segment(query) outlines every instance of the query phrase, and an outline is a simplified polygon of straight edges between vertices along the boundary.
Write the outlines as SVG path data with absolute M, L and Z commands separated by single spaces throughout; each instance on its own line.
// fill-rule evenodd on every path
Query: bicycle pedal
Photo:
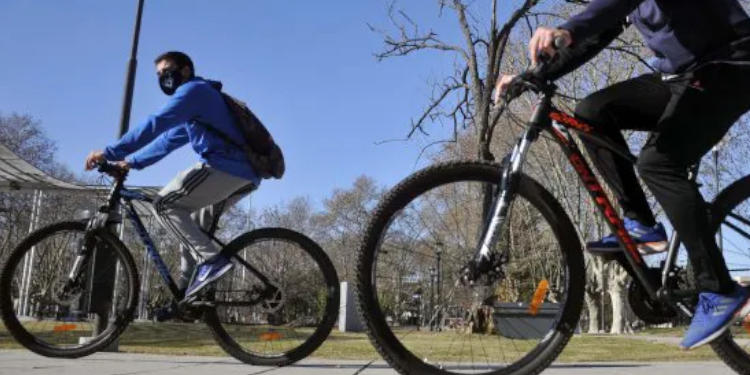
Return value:
M 189 303 L 189 306 L 194 307 L 214 307 L 216 306 L 214 301 L 197 300 L 193 300 L 195 301 Z
M 194 295 L 193 296 L 189 296 L 184 298 L 180 301 L 177 304 L 180 309 L 184 308 L 186 306 L 191 305 L 196 301 L 198 300 L 198 296 Z

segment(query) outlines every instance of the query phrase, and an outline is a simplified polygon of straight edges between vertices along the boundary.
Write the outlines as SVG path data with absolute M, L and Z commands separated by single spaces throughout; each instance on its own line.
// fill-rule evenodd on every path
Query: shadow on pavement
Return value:
M 358 369 L 364 367 L 375 369 L 387 369 L 392 368 L 387 364 L 383 363 L 371 364 L 370 365 L 353 363 L 347 364 L 325 363 L 297 363 L 285 367 L 298 368 L 332 368 L 345 369 L 349 368 L 354 369 Z M 644 367 L 644 365 L 638 364 L 615 364 L 611 363 L 593 364 L 592 363 L 580 364 L 570 363 L 572 364 L 554 364 L 548 367 L 551 368 L 572 369 L 579 368 L 633 368 Z M 476 366 L 465 365 L 467 366 L 450 366 L 449 369 L 469 369 L 476 368 Z
M 338 363 L 334 362 L 304 363 L 297 363 L 284 367 L 305 369 L 306 368 L 317 369 L 355 369 L 359 370 L 368 369 L 390 369 L 391 367 L 386 363 L 374 363 L 373 360 L 368 362 L 360 362 Z M 165 363 L 172 363 L 176 365 L 225 365 L 246 366 L 269 370 L 280 369 L 279 367 L 267 366 L 254 366 L 229 358 L 225 360 L 209 360 L 205 361 L 197 360 L 166 360 L 163 358 L 154 359 L 140 358 L 138 362 Z M 645 364 L 629 363 L 558 363 L 550 366 L 548 368 L 569 369 L 580 369 L 609 368 L 616 369 L 645 367 Z M 83 358 L 76 361 L 130 362 L 133 358 Z M 477 367 L 468 365 L 463 366 L 460 365 L 456 366 L 450 366 L 450 369 L 455 369 L 459 370 L 464 369 L 469 370 Z

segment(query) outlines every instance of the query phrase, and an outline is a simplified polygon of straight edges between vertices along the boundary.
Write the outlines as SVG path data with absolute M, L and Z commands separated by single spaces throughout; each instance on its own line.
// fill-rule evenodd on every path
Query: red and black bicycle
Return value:
M 515 96 L 529 90 L 538 95 L 538 103 L 519 142 L 501 164 L 472 161 L 437 164 L 417 172 L 394 187 L 378 205 L 366 231 L 358 259 L 358 287 L 360 311 L 366 323 L 370 338 L 384 358 L 402 374 L 442 374 L 465 373 L 504 374 L 535 374 L 545 369 L 561 352 L 577 328 L 584 299 L 585 276 L 584 261 L 579 234 L 557 199 L 536 181 L 521 171 L 531 146 L 546 131 L 559 144 L 614 234 L 618 235 L 623 251 L 613 257 L 633 277 L 626 293 L 633 311 L 645 322 L 653 324 L 668 322 L 680 315 L 690 318 L 697 293 L 680 261 L 680 237 L 673 233 L 667 255 L 655 266 L 645 261 L 624 227 L 623 222 L 568 131 L 575 130 L 635 162 L 632 153 L 609 144 L 587 124 L 555 108 L 552 101 L 557 89 L 552 82 L 541 80 L 528 73 L 520 75 L 511 88 Z M 720 244 L 733 277 L 750 275 L 750 175 L 724 189 L 711 204 L 711 228 L 721 235 Z M 750 333 L 740 323 L 711 345 L 726 363 L 741 374 L 750 372 Z

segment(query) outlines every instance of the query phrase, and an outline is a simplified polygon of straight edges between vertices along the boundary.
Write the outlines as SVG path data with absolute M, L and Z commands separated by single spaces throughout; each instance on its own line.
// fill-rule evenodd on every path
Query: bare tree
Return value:
M 323 228 L 320 239 L 324 246 L 329 252 L 339 274 L 339 278 L 343 281 L 352 281 L 354 277 L 354 266 L 356 262 L 356 253 L 361 237 L 373 208 L 382 194 L 382 190 L 373 179 L 366 176 L 360 176 L 354 182 L 350 189 L 335 189 L 330 197 L 324 200 L 324 210 L 316 220 Z
M 456 136 L 461 129 L 472 128 L 478 140 L 476 144 L 475 157 L 484 160 L 495 160 L 489 148 L 493 133 L 499 116 L 491 116 L 490 110 L 492 90 L 495 82 L 501 71 L 501 64 L 514 27 L 539 0 L 516 1 L 515 9 L 502 24 L 499 19 L 498 0 L 490 0 L 485 3 L 490 14 L 489 27 L 485 27 L 471 12 L 478 6 L 462 0 L 436 0 L 437 10 L 442 14 L 444 10 L 449 9 L 453 12 L 458 22 L 462 39 L 459 43 L 453 44 L 442 39 L 437 32 L 431 29 L 424 31 L 403 11 L 396 8 L 396 4 L 392 3 L 389 9 L 389 16 L 395 32 L 383 31 L 370 27 L 384 35 L 385 49 L 376 55 L 379 60 L 399 56 L 404 56 L 420 51 L 433 50 L 444 51 L 454 54 L 457 58 L 454 74 L 446 78 L 434 87 L 434 93 L 425 109 L 417 119 L 412 122 L 407 138 L 412 136 L 417 132 L 427 133 L 426 125 L 441 118 L 451 121 Z

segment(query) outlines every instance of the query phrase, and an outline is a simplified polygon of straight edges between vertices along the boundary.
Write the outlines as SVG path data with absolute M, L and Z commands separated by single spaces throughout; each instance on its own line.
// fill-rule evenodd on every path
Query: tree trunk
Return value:
M 589 317 L 587 333 L 594 334 L 600 332 L 600 317 L 601 311 L 599 301 L 599 294 L 586 291 L 584 299 L 588 313 L 588 317 Z
M 600 333 L 602 329 L 604 317 L 602 309 L 602 293 L 605 283 L 605 275 L 606 268 L 602 259 L 598 257 L 589 254 L 585 254 L 587 278 L 586 277 L 585 301 L 589 315 L 589 324 L 588 333 Z
M 628 325 L 625 306 L 626 286 L 626 282 L 628 275 L 626 271 L 617 265 L 613 265 L 610 269 L 609 293 L 612 305 L 612 325 L 610 331 L 613 334 L 620 334 L 628 332 Z

